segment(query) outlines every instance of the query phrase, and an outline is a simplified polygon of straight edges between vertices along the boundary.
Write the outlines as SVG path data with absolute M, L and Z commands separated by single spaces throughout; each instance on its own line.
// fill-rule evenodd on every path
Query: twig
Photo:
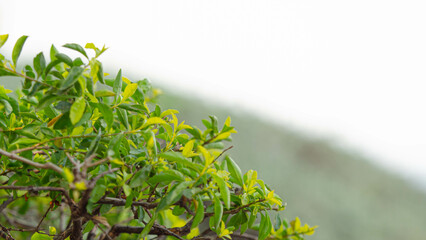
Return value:
M 57 149 L 69 152 L 86 153 L 86 151 L 77 149 L 69 149 L 61 147 L 41 146 L 39 145 L 43 145 L 38 143 L 39 144 L 34 145 L 30 147 L 23 148 L 12 151 L 11 153 L 17 154 L 23 152 L 33 150 L 39 150 L 37 149 L 44 150 L 49 150 L 54 149 L 52 150 L 57 150 Z
M 80 164 L 76 161 L 75 160 L 73 156 L 72 156 L 67 152 L 65 152 L 66 155 L 70 161 L 75 167 L 79 168 L 79 166 Z
M 8 240 L 14 240 L 14 239 L 7 228 L 0 224 L 0 226 L 2 230 L 2 232 L 6 235 L 5 239 Z
M 122 233 L 136 233 L 138 234 L 142 232 L 144 228 L 142 227 L 125 226 L 119 225 L 114 225 L 111 229 L 107 235 L 110 237 L 114 238 L 121 234 Z M 156 224 L 154 224 L 149 233 L 150 234 L 155 235 L 159 235 L 172 236 L 181 240 L 183 240 L 183 238 L 175 233 L 173 232 L 169 229 L 163 226 Z
M 8 199 L 1 204 L 0 209 L 0 214 L 8 205 L 9 204 L 15 200 L 17 198 L 11 197 L 8 198 Z
M 93 163 L 87 164 L 87 168 L 90 168 L 101 164 L 105 162 L 107 162 L 111 160 L 111 157 L 107 157 L 107 158 L 97 161 Z
M 15 150 L 14 153 L 18 153 L 22 152 L 36 149 L 41 146 L 49 142 L 65 139 L 82 138 L 94 138 L 98 136 L 99 135 L 66 135 L 68 136 L 55 137 L 38 143 L 32 146 L 26 148 L 18 149 L 20 150 Z M 106 137 L 115 136 L 120 134 L 124 134 L 124 135 L 128 134 L 132 134 L 137 133 L 143 131 L 141 130 L 132 130 L 130 131 L 122 132 L 109 134 L 101 135 L 101 137 Z
M 52 206 L 51 204 L 45 213 L 42 218 L 39 222 L 35 229 L 36 232 L 40 231 L 39 230 L 39 228 L 42 223 L 51 209 L 53 205 Z
M 227 151 L 233 148 L 233 146 L 231 146 L 221 152 L 212 162 L 211 164 L 214 164 L 217 160 L 218 159 Z
M 15 70 L 7 68 L 8 67 L 4 67 L 2 68 L 9 72 L 17 75 L 24 78 L 34 82 L 36 82 L 45 86 L 46 86 L 50 87 L 54 89 L 58 89 L 57 87 L 53 86 L 38 80 L 32 78 L 20 73 L 15 71 Z
M 50 169 L 62 174 L 63 170 L 61 168 L 54 164 L 49 162 L 47 163 L 41 164 L 30 160 L 15 154 L 7 152 L 7 151 L 0 149 L 0 154 L 8 157 L 11 159 L 17 160 L 19 161 L 35 167 L 45 169 Z

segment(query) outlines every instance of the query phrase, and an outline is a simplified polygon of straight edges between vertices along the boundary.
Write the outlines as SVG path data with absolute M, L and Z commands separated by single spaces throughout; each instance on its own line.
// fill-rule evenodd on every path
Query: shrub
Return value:
M 258 239 L 300 239 L 313 233 L 315 227 L 301 226 L 299 218 L 288 223 L 277 214 L 273 225 L 269 211 L 284 211 L 283 200 L 251 170 L 243 175 L 237 164 L 227 153 L 230 147 L 231 134 L 236 132 L 229 117 L 220 128 L 216 117 L 210 116 L 209 120 L 202 120 L 205 131 L 177 119 L 178 110 L 162 108 L 155 104 L 156 91 L 147 80 L 131 81 L 122 75 L 121 69 L 112 79 L 103 70 L 102 63 L 97 59 L 106 51 L 104 46 L 101 50 L 89 42 L 84 48 L 77 44 L 66 44 L 62 46 L 76 51 L 83 56 L 74 59 L 59 51 L 52 44 L 49 62 L 41 51 L 33 60 L 33 66 L 26 65 L 18 72 L 17 63 L 27 35 L 17 40 L 12 52 L 12 61 L 0 54 L 0 75 L 22 80 L 22 89 L 16 90 L 15 94 L 0 85 L 0 150 L 1 162 L 0 185 L 1 236 L 7 239 L 22 238 L 41 239 L 142 239 L 155 236 L 182 239 L 204 239 L 208 236 L 223 238 L 234 237 L 252 239 L 246 232 L 249 228 L 257 231 Z M 0 48 L 7 40 L 9 35 L 0 35 Z M 86 51 L 92 51 L 94 56 L 90 58 Z

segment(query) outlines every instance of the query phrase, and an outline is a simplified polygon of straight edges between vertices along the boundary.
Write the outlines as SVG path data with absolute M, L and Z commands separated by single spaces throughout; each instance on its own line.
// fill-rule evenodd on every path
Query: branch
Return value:
M 31 192 L 46 191 L 58 191 L 62 193 L 69 203 L 69 205 L 73 205 L 73 202 L 68 193 L 64 188 L 56 187 L 43 187 L 25 186 L 0 186 L 0 189 L 19 190 L 26 190 Z
M 124 206 L 126 202 L 126 200 L 122 199 L 109 197 L 105 197 L 105 198 L 98 201 L 97 203 L 100 204 L 111 204 L 115 206 Z M 158 203 L 139 202 L 133 202 L 132 205 L 135 206 L 141 206 L 147 209 L 152 209 L 157 207 L 158 205 Z
M 137 234 L 141 233 L 143 231 L 144 227 L 123 226 L 121 225 L 114 225 L 111 229 L 107 235 L 108 237 L 113 238 L 114 238 L 118 236 L 122 233 Z M 172 236 L 181 240 L 183 240 L 182 237 L 177 234 L 173 232 L 169 229 L 163 226 L 156 224 L 154 224 L 149 233 L 149 234 L 153 235 L 164 236 Z M 108 238 L 104 238 L 102 240 L 106 239 Z
M 47 215 L 52 208 L 53 204 L 52 206 L 51 204 L 45 213 L 42 218 L 39 222 L 35 229 L 36 232 L 38 232 L 41 225 L 44 220 L 47 216 Z
M 54 164 L 49 162 L 47 163 L 41 164 L 30 160 L 15 154 L 7 152 L 7 151 L 0 149 L 0 154 L 8 157 L 11 159 L 17 160 L 19 161 L 35 167 L 38 168 L 46 169 L 50 169 L 62 174 L 63 170 L 61 168 Z
M 50 85 L 41 81 L 37 80 L 25 75 L 15 71 L 16 70 L 10 69 L 7 67 L 2 67 L 2 69 L 4 69 L 9 72 L 24 78 L 34 82 L 36 82 L 45 86 L 46 86 L 50 87 L 54 89 L 58 89 L 57 87 Z
M 217 159 L 218 159 L 227 151 L 233 148 L 233 146 L 231 146 L 221 152 L 212 162 L 210 165 L 211 165 L 217 161 Z
M 4 233 L 0 235 L 2 237 L 6 239 L 7 240 L 14 240 L 14 239 L 7 228 L 0 224 L 1 229 L 0 233 Z

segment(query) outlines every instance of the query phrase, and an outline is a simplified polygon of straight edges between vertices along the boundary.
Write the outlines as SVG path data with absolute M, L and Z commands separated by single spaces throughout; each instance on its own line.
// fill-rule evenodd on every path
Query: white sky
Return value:
M 170 0 L 164 1 L 118 1 L 0 0 L 0 33 L 10 33 L 9 44 L 4 47 L 12 48 L 12 43 L 21 35 L 30 35 L 23 52 L 32 54 L 41 49 L 47 52 L 52 42 L 59 46 L 65 43 L 76 42 L 84 45 L 87 41 L 110 47 L 103 59 L 110 67 L 122 67 L 125 72 L 151 79 L 155 83 L 167 84 L 184 93 L 200 96 L 261 114 L 274 122 L 286 124 L 324 136 L 329 136 L 342 144 L 363 151 L 388 168 L 401 173 L 406 177 L 422 181 L 426 185 L 426 88 L 426 2 L 413 0 L 395 1 L 364 0 L 352 1 L 313 0 L 205 1 L 201 0 L 185 1 Z

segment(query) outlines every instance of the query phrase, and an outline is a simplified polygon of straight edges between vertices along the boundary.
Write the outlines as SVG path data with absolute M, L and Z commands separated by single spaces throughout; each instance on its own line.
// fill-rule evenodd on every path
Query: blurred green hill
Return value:
M 160 97 L 159 102 L 161 106 L 180 110 L 179 118 L 187 123 L 202 127 L 201 119 L 206 119 L 210 115 L 216 115 L 222 123 L 227 116 L 231 116 L 233 125 L 239 132 L 233 136 L 233 148 L 230 153 L 245 171 L 251 169 L 257 170 L 260 178 L 271 184 L 273 189 L 284 198 L 288 205 L 286 218 L 292 218 L 298 216 L 311 225 L 320 225 L 314 236 L 310 236 L 309 239 L 322 240 L 355 240 L 366 239 L 377 240 L 426 239 L 426 194 L 399 178 L 375 166 L 359 154 L 338 147 L 334 144 L 326 140 L 312 138 L 300 133 L 261 120 L 249 114 L 233 109 L 228 109 L 205 103 L 199 99 L 173 95 L 166 89 L 162 88 L 166 93 Z

